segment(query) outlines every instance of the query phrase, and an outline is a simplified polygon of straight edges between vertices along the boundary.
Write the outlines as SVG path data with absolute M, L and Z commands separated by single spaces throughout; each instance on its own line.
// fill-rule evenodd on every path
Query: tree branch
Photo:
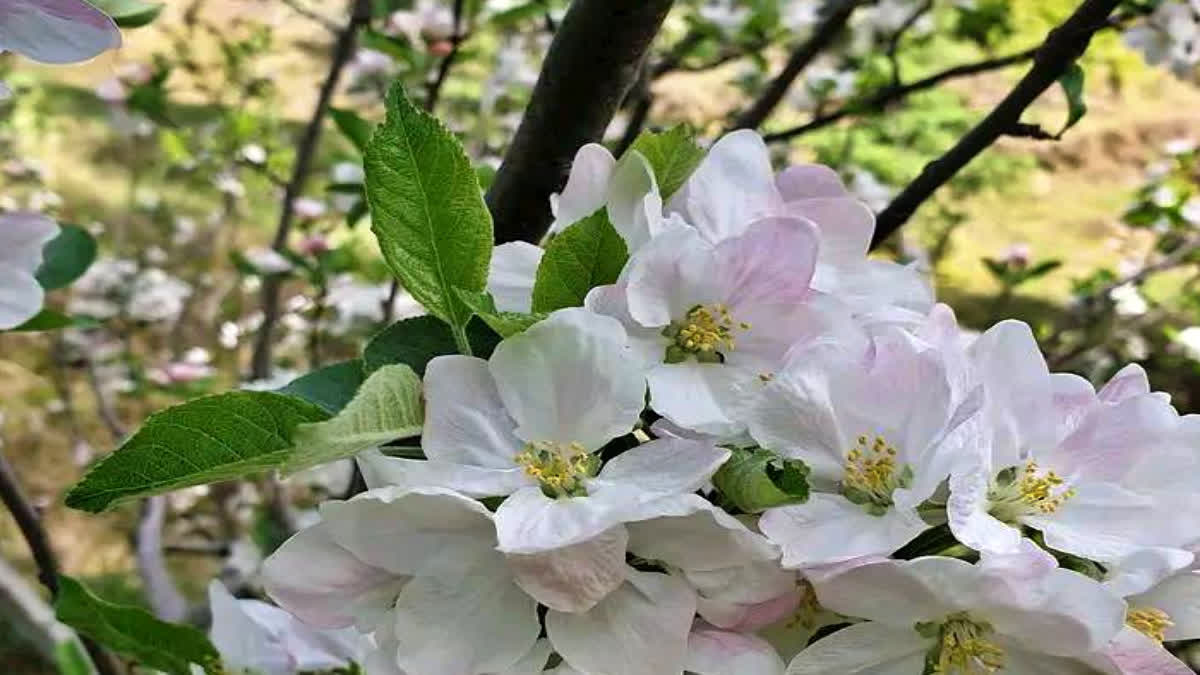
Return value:
M 819 54 L 824 51 L 843 30 L 857 7 L 864 4 L 864 0 L 831 0 L 827 7 L 831 12 L 815 27 L 811 36 L 792 53 L 784 68 L 776 78 L 770 82 L 761 94 L 748 109 L 735 119 L 731 129 L 756 129 L 767 119 L 784 97 L 796 79 Z
M 523 118 L 486 198 L 495 223 L 496 243 L 521 240 L 535 242 L 543 235 L 550 221 L 549 195 L 562 187 L 575 152 L 582 145 L 600 140 L 617 108 L 636 79 L 641 63 L 674 0 L 574 0 L 557 30 Z
M 358 32 L 371 21 L 371 0 L 355 0 L 350 21 L 337 35 L 328 72 L 321 88 L 315 108 L 300 140 L 291 178 L 286 186 L 281 208 L 280 218 L 272 244 L 274 251 L 281 251 L 285 248 L 294 217 L 293 204 L 302 192 L 309 176 L 325 118 L 343 69 L 352 57 Z M 273 330 L 279 316 L 279 301 L 282 279 L 279 275 L 269 275 L 263 279 L 261 300 L 263 321 L 256 338 L 251 367 L 251 378 L 258 379 L 269 377 L 272 369 Z
M 1028 61 L 1036 55 L 1041 47 L 1035 47 L 1015 54 L 952 67 L 908 84 L 886 87 L 865 99 L 847 103 L 835 111 L 819 116 L 804 124 L 779 132 L 765 135 L 763 139 L 767 142 L 784 141 L 828 126 L 845 118 L 883 110 L 890 104 L 901 100 L 914 93 L 934 87 L 945 81 L 1000 69 Z
M 998 139 L 1016 128 L 1025 109 L 1059 79 L 1084 52 L 1096 32 L 1109 25 L 1109 17 L 1122 0 L 1085 0 L 1065 22 L 1053 30 L 1036 53 L 1033 66 L 1002 102 L 943 156 L 927 165 L 923 171 L 878 217 L 872 247 L 876 246 L 901 227 L 924 202 L 963 168 Z
M 900 44 L 905 34 L 927 13 L 933 8 L 933 0 L 925 0 L 922 4 L 910 14 L 896 31 L 889 37 L 887 49 L 887 57 L 891 67 L 892 85 L 899 85 L 902 81 L 900 64 L 898 54 Z

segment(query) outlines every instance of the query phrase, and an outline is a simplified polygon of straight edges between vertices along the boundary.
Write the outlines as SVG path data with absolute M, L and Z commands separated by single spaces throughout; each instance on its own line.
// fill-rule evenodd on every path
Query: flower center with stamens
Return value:
M 892 494 L 898 488 L 908 488 L 913 480 L 913 469 L 908 464 L 898 465 L 897 460 L 897 450 L 881 436 L 876 436 L 872 442 L 866 434 L 857 437 L 857 445 L 848 451 L 844 465 L 840 491 L 849 501 L 862 506 L 873 515 L 884 515 L 893 504 Z
M 1076 494 L 1076 489 L 1066 486 L 1064 479 L 1051 470 L 1043 470 L 1031 459 L 1022 467 L 1012 467 L 1000 472 L 989 491 L 990 513 L 999 520 L 1010 523 L 1017 523 L 1022 516 L 1052 514 L 1068 500 Z
M 538 481 L 544 493 L 551 498 L 585 496 L 587 493 L 584 481 L 596 474 L 600 464 L 599 457 L 590 453 L 579 442 L 563 443 L 548 441 L 534 441 L 526 444 L 520 453 L 515 456 L 514 461 L 525 470 L 526 474 Z
M 1006 661 L 1003 649 L 988 638 L 995 632 L 989 623 L 973 620 L 965 611 L 947 616 L 941 624 L 928 623 L 916 625 L 918 633 L 937 640 L 927 659 L 926 671 L 939 675 L 989 675 L 1005 668 Z
M 1126 624 L 1145 635 L 1160 643 L 1164 641 L 1166 630 L 1174 625 L 1167 613 L 1159 609 L 1151 607 L 1141 607 L 1127 609 Z
M 693 356 L 698 362 L 711 363 L 720 363 L 724 361 L 724 354 L 736 350 L 735 330 L 747 331 L 752 327 L 749 323 L 735 321 L 725 304 L 716 303 L 708 305 L 697 305 L 691 308 L 682 319 L 673 322 L 662 330 L 662 335 L 673 340 L 666 348 L 664 359 L 665 363 L 680 363 Z

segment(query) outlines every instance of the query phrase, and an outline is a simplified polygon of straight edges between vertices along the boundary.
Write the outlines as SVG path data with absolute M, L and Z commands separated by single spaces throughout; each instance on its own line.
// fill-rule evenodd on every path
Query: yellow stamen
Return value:
M 673 339 L 666 352 L 666 362 L 671 363 L 681 362 L 691 356 L 706 362 L 720 362 L 724 353 L 736 350 L 735 330 L 748 331 L 752 326 L 745 322 L 736 322 L 725 305 L 717 303 L 710 305 L 696 305 L 687 312 L 683 319 L 674 322 L 663 330 L 663 335 Z
M 593 476 L 598 468 L 599 462 L 597 457 L 591 454 L 579 442 L 559 443 L 548 441 L 536 441 L 527 444 L 515 457 L 514 461 L 525 469 L 525 473 L 538 481 L 545 493 L 553 498 L 586 495 L 584 480 Z
M 884 437 L 876 436 L 872 443 L 867 435 L 859 435 L 856 446 L 848 450 L 843 468 L 842 491 L 849 500 L 866 507 L 872 514 L 881 515 L 893 504 L 892 494 L 898 487 L 909 487 L 913 477 L 911 466 L 897 464 L 897 449 L 888 443 Z
M 1053 471 L 1040 469 L 1035 461 L 1029 460 L 1020 470 L 1014 468 L 1002 473 L 993 486 L 988 496 L 992 504 L 991 513 L 1000 520 L 1016 523 L 1022 516 L 1051 514 L 1057 511 L 1062 505 L 1076 494 L 1076 489 L 1065 486 L 1065 480 Z
M 932 671 L 938 675 L 988 675 L 999 671 L 1004 668 L 1006 661 L 1003 649 L 988 639 L 993 630 L 989 624 L 973 620 L 965 613 L 958 613 L 948 616 L 940 626 L 936 665 Z
M 1167 613 L 1159 609 L 1150 607 L 1130 608 L 1126 615 L 1126 624 L 1160 643 L 1164 641 L 1166 630 L 1174 625 Z

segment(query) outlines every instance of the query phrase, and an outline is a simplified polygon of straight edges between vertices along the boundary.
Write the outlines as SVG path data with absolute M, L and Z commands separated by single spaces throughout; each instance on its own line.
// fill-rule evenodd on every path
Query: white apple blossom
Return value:
M 1163 65 L 1180 77 L 1190 77 L 1200 62 L 1200 3 L 1196 0 L 1166 0 L 1159 4 L 1151 15 L 1126 30 L 1123 36 L 1127 45 L 1141 52 L 1150 65 Z
M 977 398 L 957 402 L 946 363 L 937 349 L 893 327 L 860 346 L 848 335 L 838 344 L 823 342 L 793 353 L 787 365 L 765 386 L 760 404 L 747 413 L 751 435 L 764 447 L 791 458 L 804 460 L 811 468 L 810 482 L 814 490 L 807 503 L 768 509 L 759 523 L 766 536 L 783 548 L 783 566 L 797 568 L 834 563 L 861 556 L 890 554 L 929 527 L 917 510 L 949 475 L 968 438 L 960 427 L 973 413 Z
M 984 399 L 976 430 L 978 438 L 969 445 L 979 456 L 960 465 L 949 486 L 948 521 L 958 541 L 978 550 L 1009 553 L 1022 546 L 1022 527 L 1040 531 L 1048 548 L 1108 563 L 1147 547 L 1185 547 L 1200 538 L 1200 527 L 1176 514 L 1200 508 L 1198 491 L 1179 475 L 1195 468 L 1194 447 L 1197 426 L 1190 417 L 1180 418 L 1163 395 L 1151 393 L 1145 374 L 1137 365 L 1124 368 L 1097 393 L 1089 383 L 1074 375 L 1050 374 L 1027 325 L 1007 320 L 987 331 L 972 344 L 968 354 L 973 377 L 981 384 Z
M 34 275 L 42 263 L 44 246 L 59 234 L 58 224 L 43 216 L 32 213 L 9 213 L 0 215 L 0 330 L 15 328 L 38 314 L 42 307 L 44 292 Z
M 950 557 L 923 557 L 909 561 L 883 560 L 848 564 L 849 569 L 818 577 L 813 584 L 822 605 L 845 616 L 869 620 L 851 625 L 813 643 L 789 664 L 787 675 L 919 675 L 930 672 L 963 675 L 978 673 L 1010 673 L 1014 675 L 1097 675 L 1090 661 L 1121 630 L 1126 605 L 1099 583 L 1083 575 L 1048 565 L 983 561 L 975 565 Z
M 61 64 L 85 61 L 107 50 L 121 46 L 121 33 L 109 17 L 84 0 L 1 0 L 0 5 L 0 51 L 12 51 L 42 63 Z

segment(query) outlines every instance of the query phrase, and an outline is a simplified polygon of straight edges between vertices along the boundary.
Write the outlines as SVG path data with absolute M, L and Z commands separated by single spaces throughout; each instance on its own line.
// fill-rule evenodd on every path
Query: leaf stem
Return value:
M 462 355 L 470 356 L 474 356 L 473 351 L 465 330 L 465 326 L 455 325 L 451 325 L 451 331 L 453 336 L 458 350 Z

